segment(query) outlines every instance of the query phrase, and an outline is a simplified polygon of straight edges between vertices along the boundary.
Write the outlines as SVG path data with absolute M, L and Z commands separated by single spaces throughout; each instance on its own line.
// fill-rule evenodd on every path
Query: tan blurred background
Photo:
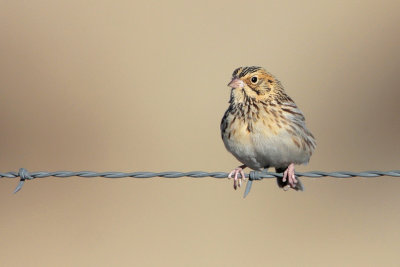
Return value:
M 81 170 L 104 171 L 229 171 L 239 163 L 226 151 L 220 138 L 219 125 L 229 97 L 228 83 L 234 68 L 244 65 L 261 65 L 278 77 L 306 115 L 308 126 L 317 138 L 317 149 L 308 166 L 301 166 L 298 170 L 351 171 L 400 169 L 399 69 L 400 65 L 400 1 L 241 1 L 199 2 L 179 1 L 159 2 L 107 1 L 2 1 L 0 5 L 0 76 L 1 86 L 0 109 L 0 172 L 17 171 L 21 166 L 31 171 Z M 255 182 L 250 195 L 243 201 L 243 189 L 236 193 L 232 188 L 232 181 L 212 179 L 87 179 L 74 177 L 66 179 L 50 178 L 28 181 L 18 194 L 12 194 L 18 179 L 0 179 L 0 257 L 2 266 L 399 266 L 398 252 L 400 248 L 400 179 L 387 177 L 371 179 L 303 179 L 306 189 L 305 193 L 285 192 L 278 189 L 274 180 Z

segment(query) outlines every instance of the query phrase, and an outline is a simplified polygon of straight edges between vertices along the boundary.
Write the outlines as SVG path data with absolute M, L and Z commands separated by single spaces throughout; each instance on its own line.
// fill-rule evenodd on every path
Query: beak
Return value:
M 244 82 L 241 80 L 237 78 L 233 78 L 231 82 L 227 85 L 230 87 L 235 88 L 240 88 L 244 87 Z

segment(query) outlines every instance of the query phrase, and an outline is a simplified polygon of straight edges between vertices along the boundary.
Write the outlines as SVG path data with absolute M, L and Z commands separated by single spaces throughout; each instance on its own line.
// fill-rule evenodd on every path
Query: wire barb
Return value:
M 22 186 L 23 186 L 26 179 L 30 179 L 28 180 L 34 179 L 25 168 L 20 168 L 18 174 L 19 178 L 20 176 L 20 181 L 15 190 L 14 189 L 14 194 L 21 190 Z
M 18 172 L 14 172 L 0 173 L 0 178 L 20 178 L 20 181 L 13 193 L 20 191 L 26 180 L 31 180 L 37 178 L 55 177 L 62 178 L 66 178 L 75 176 L 79 177 L 88 178 L 100 177 L 105 178 L 152 178 L 156 177 L 167 178 L 179 178 L 183 177 L 198 178 L 212 177 L 213 178 L 228 178 L 228 173 L 224 172 L 205 172 L 201 171 L 181 172 L 176 172 L 172 171 L 166 172 L 132 172 L 128 173 L 120 172 L 104 172 L 82 171 L 75 172 L 69 171 L 43 172 L 29 172 L 24 168 L 20 168 Z M 352 172 L 348 171 L 330 172 L 315 171 L 307 172 L 295 172 L 298 177 L 320 178 L 324 177 L 343 178 L 349 178 L 358 177 L 371 178 L 385 176 L 400 177 L 400 170 L 393 170 L 391 171 L 374 171 Z M 249 179 L 246 186 L 244 197 L 246 197 L 250 191 L 253 180 L 262 180 L 262 179 L 282 177 L 282 173 L 251 171 L 250 173 L 244 175 Z

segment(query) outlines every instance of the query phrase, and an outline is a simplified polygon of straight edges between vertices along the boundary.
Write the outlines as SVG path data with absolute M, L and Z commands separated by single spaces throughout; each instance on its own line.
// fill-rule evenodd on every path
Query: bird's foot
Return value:
M 292 162 L 284 172 L 282 181 L 284 182 L 288 181 L 288 185 L 292 188 L 296 188 L 296 185 L 298 182 L 297 178 L 296 180 L 294 165 Z
M 228 178 L 233 178 L 234 180 L 234 184 L 233 186 L 235 190 L 242 185 L 242 180 L 244 181 L 245 177 L 246 179 L 244 172 L 243 173 L 243 168 L 246 168 L 246 165 L 243 165 L 236 168 L 232 171 L 229 173 Z M 239 176 L 240 173 L 240 178 Z

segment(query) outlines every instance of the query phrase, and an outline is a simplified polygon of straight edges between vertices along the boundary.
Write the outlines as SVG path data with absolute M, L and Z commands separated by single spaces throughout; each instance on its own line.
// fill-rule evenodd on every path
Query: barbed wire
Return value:
M 100 177 L 105 178 L 153 178 L 157 177 L 166 178 L 179 178 L 183 177 L 198 178 L 204 178 L 208 177 L 217 178 L 228 178 L 228 173 L 224 172 L 206 172 L 202 171 L 180 172 L 171 171 L 165 172 L 104 172 L 82 171 L 75 172 L 69 171 L 65 171 L 45 172 L 41 171 L 37 172 L 29 172 L 24 168 L 20 168 L 18 172 L 12 172 L 0 173 L 0 178 L 21 178 L 19 183 L 14 191 L 15 194 L 20 190 L 24 184 L 25 180 L 31 180 L 37 178 L 45 178 L 49 177 L 66 178 L 77 176 L 77 177 L 88 178 Z M 356 177 L 371 178 L 385 176 L 400 177 L 400 170 L 393 170 L 391 171 L 373 171 L 353 172 L 349 171 L 327 172 L 320 171 L 302 172 L 296 172 L 296 176 L 300 177 L 319 178 L 325 177 L 342 178 L 351 178 Z M 250 191 L 253 180 L 260 180 L 264 179 L 282 177 L 282 173 L 258 171 L 251 171 L 250 173 L 245 175 L 248 180 L 244 195 L 245 198 Z

